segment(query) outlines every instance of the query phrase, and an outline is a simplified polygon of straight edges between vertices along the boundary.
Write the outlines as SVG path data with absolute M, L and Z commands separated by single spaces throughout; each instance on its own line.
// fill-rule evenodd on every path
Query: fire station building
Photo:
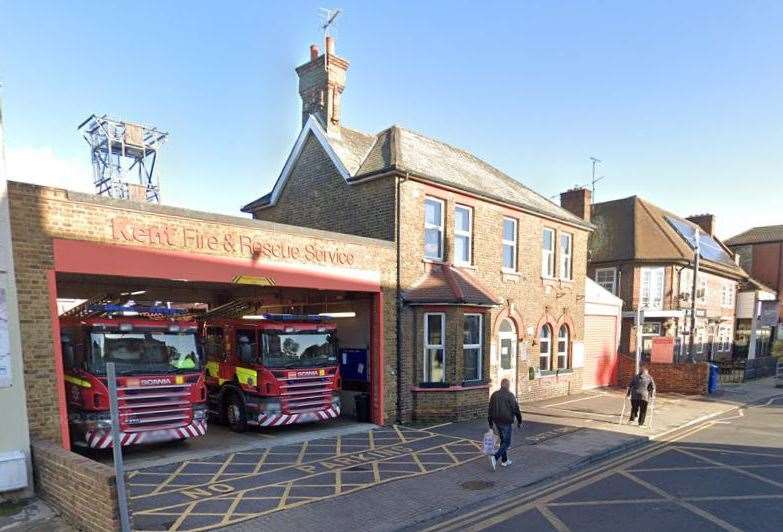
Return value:
M 335 54 L 331 37 L 323 54 L 313 45 L 308 62 L 297 68 L 302 106 L 302 130 L 272 191 L 243 207 L 253 218 L 378 239 L 393 243 L 391 288 L 398 313 L 388 314 L 384 329 L 397 331 L 393 372 L 400 419 L 422 421 L 462 419 L 483 415 L 489 392 L 507 377 L 522 400 L 541 399 L 582 390 L 582 382 L 586 246 L 592 225 L 531 190 L 472 154 L 396 125 L 375 134 L 365 134 L 342 125 L 341 102 L 349 62 Z
M 309 61 L 297 69 L 302 106 L 302 129 L 272 191 L 242 208 L 253 217 L 233 217 L 13 182 L 8 182 L 8 205 L 20 327 L 23 382 L 38 488 L 60 502 L 59 508 L 89 508 L 95 521 L 115 519 L 113 486 L 84 459 L 56 448 L 70 448 L 67 391 L 58 304 L 64 300 L 103 301 L 143 294 L 146 301 L 180 302 L 211 309 L 241 298 L 256 300 L 259 311 L 295 314 L 343 313 L 351 317 L 337 323 L 339 345 L 365 352 L 368 367 L 363 393 L 370 396 L 370 420 L 376 424 L 471 419 L 485 414 L 489 394 L 506 378 L 521 401 L 566 395 L 596 384 L 584 372 L 586 242 L 594 227 L 466 151 L 397 126 L 370 135 L 343 126 L 340 112 L 348 62 L 334 54 L 334 40 L 328 39 L 325 54 L 312 47 Z M 343 405 L 350 405 L 354 391 L 344 389 Z M 75 491 L 61 488 L 76 483 L 83 487 Z

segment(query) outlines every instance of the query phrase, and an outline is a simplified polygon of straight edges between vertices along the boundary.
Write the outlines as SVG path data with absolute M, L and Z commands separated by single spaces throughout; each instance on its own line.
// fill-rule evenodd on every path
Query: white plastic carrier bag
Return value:
M 496 441 L 496 437 L 492 429 L 490 429 L 484 434 L 483 441 L 483 452 L 487 455 L 491 455 L 495 453 Z

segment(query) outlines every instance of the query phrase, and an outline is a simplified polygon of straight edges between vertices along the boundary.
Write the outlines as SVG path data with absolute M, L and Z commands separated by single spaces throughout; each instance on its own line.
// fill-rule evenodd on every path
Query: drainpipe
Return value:
M 403 382 L 402 367 L 402 341 L 401 337 L 402 321 L 401 275 L 400 271 L 401 263 L 400 251 L 401 251 L 400 237 L 401 233 L 401 227 L 400 216 L 401 212 L 400 197 L 402 179 L 396 175 L 395 222 L 396 262 L 396 372 L 397 393 L 396 402 L 396 422 L 400 424 L 402 420 L 401 415 Z M 407 172 L 405 178 L 407 181 Z

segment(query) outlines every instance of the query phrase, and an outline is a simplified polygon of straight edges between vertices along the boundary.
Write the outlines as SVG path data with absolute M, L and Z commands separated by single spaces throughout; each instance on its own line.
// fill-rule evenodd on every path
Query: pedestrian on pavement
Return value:
M 491 395 L 489 403 L 488 414 L 488 420 L 490 428 L 495 427 L 500 437 L 500 446 L 498 450 L 495 454 L 490 456 L 490 460 L 492 469 L 496 469 L 497 461 L 501 459 L 501 465 L 505 467 L 512 463 L 506 454 L 511 442 L 512 426 L 515 418 L 519 429 L 522 423 L 521 412 L 516 397 L 510 392 L 509 388 L 510 384 L 509 380 L 504 378 L 501 382 L 501 387 Z
M 630 396 L 632 405 L 629 423 L 632 423 L 636 418 L 638 413 L 638 423 L 640 426 L 644 424 L 649 401 L 653 398 L 656 391 L 655 383 L 646 365 L 642 365 L 638 374 L 635 375 L 628 387 L 627 396 Z

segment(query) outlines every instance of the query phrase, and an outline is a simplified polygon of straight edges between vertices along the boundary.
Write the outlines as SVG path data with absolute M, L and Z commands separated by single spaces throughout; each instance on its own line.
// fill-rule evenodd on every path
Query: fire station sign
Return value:
M 353 265 L 355 258 L 353 254 L 338 247 L 310 243 L 302 245 L 288 242 L 251 230 L 241 231 L 208 232 L 192 227 L 173 224 L 157 224 L 141 223 L 122 216 L 112 219 L 111 231 L 113 240 L 128 243 L 141 244 L 156 248 L 196 251 L 214 252 L 226 255 L 278 261 L 282 260 L 344 267 Z

